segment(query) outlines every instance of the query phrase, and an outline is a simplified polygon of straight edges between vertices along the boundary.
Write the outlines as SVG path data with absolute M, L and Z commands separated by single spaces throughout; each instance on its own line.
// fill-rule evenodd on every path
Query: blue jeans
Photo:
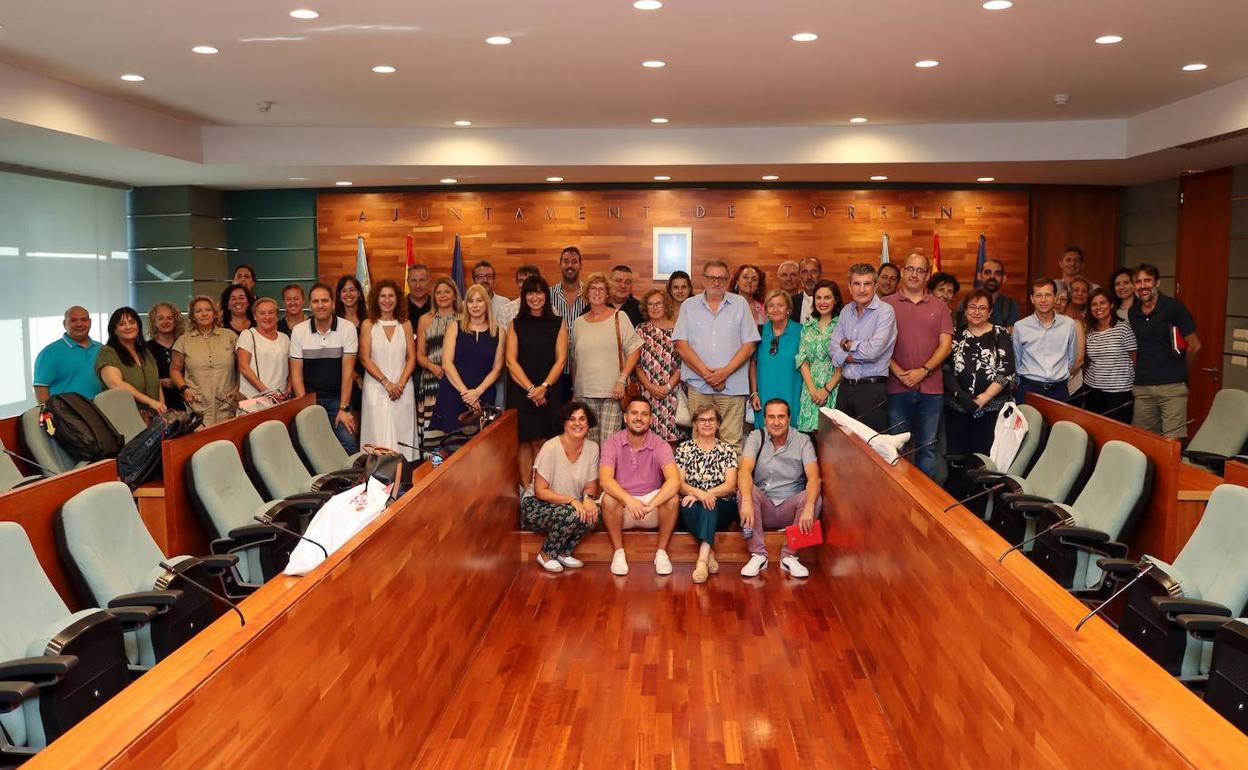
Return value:
M 359 451 L 358 441 L 355 435 L 340 424 L 335 422 L 339 406 L 338 398 L 328 399 L 317 399 L 317 403 L 324 408 L 328 415 L 332 427 L 341 445 L 348 454 L 352 455 Z
M 943 408 L 943 394 L 922 394 L 916 391 L 908 391 L 904 393 L 888 394 L 889 424 L 898 424 L 893 433 L 911 432 L 910 448 L 921 447 L 911 458 L 915 465 L 930 478 L 935 478 L 936 470 L 936 449 L 935 442 Z

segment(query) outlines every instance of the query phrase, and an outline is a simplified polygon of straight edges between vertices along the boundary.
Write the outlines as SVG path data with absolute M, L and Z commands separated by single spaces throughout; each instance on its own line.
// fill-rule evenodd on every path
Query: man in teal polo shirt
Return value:
M 36 401 L 41 404 L 46 402 L 50 396 L 70 392 L 92 398 L 100 392 L 101 384 L 93 366 L 102 344 L 90 338 L 92 320 L 87 310 L 80 306 L 72 306 L 64 314 L 63 325 L 66 331 L 62 337 L 46 346 L 36 357 L 33 381 Z

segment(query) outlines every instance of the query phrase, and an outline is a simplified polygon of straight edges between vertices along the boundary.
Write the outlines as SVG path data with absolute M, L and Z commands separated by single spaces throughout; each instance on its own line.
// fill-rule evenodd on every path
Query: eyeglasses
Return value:
M 478 282 L 485 280 L 492 280 L 496 277 L 496 273 L 480 273 L 474 276 L 474 280 Z
M 700 424 L 713 424 L 718 422 L 717 418 L 712 416 L 708 416 L 706 417 L 701 417 L 697 418 L 694 422 Z
M 990 308 L 985 305 L 969 305 L 964 309 L 968 312 L 980 312 L 985 313 L 989 312 Z
M 704 274 L 703 276 L 704 280 L 717 283 L 725 282 L 729 279 L 727 275 L 708 275 Z
M 778 349 L 780 338 L 774 336 L 770 344 L 769 353 L 770 355 L 774 356 L 778 354 Z
M 915 275 L 924 274 L 929 271 L 925 268 L 908 266 L 903 269 L 904 273 Z

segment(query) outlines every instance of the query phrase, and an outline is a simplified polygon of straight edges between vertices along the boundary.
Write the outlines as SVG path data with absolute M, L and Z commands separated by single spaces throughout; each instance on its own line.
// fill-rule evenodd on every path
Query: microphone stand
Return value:
M 1079 632 L 1084 624 L 1125 591 L 1132 586 L 1150 572 L 1156 565 L 1149 561 L 1138 573 L 1138 574 L 1127 583 L 1116 591 L 1107 599 L 1096 607 L 1079 621 L 1074 628 L 1075 632 Z
M 246 626 L 246 619 L 240 608 L 235 603 L 224 597 L 212 591 L 194 580 L 184 576 L 184 579 L 180 582 L 188 585 L 193 586 L 195 590 L 200 592 L 220 601 L 228 606 L 239 616 L 241 625 Z M 173 574 L 179 574 L 176 569 L 165 561 L 159 561 L 158 566 Z
M 1027 538 L 1006 550 L 998 559 L 998 563 L 1003 563 L 1004 559 L 1011 553 L 1019 549 L 1055 529 L 1062 526 L 1068 526 L 1074 523 L 1074 518 L 1067 517 L 1058 521 L 1032 536 Z
M 292 530 L 280 523 L 272 521 L 272 518 L 266 515 L 255 515 L 252 519 L 263 525 L 283 532 L 300 540 L 308 542 L 318 547 L 324 553 L 326 560 L 329 554 L 325 546 L 314 540 Z
M 956 507 L 999 490 L 1006 486 L 1004 482 L 994 485 L 963 499 L 956 501 L 945 508 L 942 512 L 948 512 Z

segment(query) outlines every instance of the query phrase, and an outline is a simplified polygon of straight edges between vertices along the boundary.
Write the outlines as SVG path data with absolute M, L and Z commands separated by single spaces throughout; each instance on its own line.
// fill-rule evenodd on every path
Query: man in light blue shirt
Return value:
M 704 404 L 713 403 L 722 417 L 720 436 L 740 453 L 742 447 L 745 401 L 749 393 L 748 362 L 761 336 L 746 300 L 741 296 L 727 292 L 729 269 L 723 260 L 710 260 L 703 268 L 704 291 L 687 299 L 681 306 L 673 334 L 676 349 L 682 360 L 682 380 L 686 383 L 691 414 Z
M 879 432 L 885 430 L 888 424 L 887 377 L 896 342 L 897 330 L 894 309 L 876 295 L 876 269 L 870 264 L 860 263 L 850 267 L 849 286 L 852 302 L 843 309 L 829 343 L 829 353 L 835 366 L 843 372 L 835 407 Z
M 1069 400 L 1068 381 L 1073 371 L 1079 366 L 1082 355 L 1078 331 L 1073 320 L 1054 311 L 1057 289 L 1055 281 L 1048 278 L 1040 278 L 1033 282 L 1031 296 L 1034 313 L 1016 322 L 1012 334 L 1019 385 L 1016 399 L 1021 402 L 1027 393 L 1033 393 L 1064 402 Z
M 36 358 L 33 375 L 33 386 L 37 403 L 45 403 L 50 396 L 70 392 L 80 394 L 89 399 L 98 394 L 102 387 L 94 366 L 101 344 L 90 338 L 91 316 L 85 308 L 73 305 L 65 312 L 63 323 L 65 334 L 42 349 Z

